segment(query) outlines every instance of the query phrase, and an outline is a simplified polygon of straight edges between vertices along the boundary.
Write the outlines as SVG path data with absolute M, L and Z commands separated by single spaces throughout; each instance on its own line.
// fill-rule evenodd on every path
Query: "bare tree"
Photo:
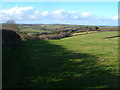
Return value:
M 9 20 L 4 23 L 8 24 L 15 24 L 15 21 L 13 20 Z
M 20 28 L 18 24 L 16 24 L 14 20 L 8 20 L 8 22 L 7 20 L 3 26 L 3 28 L 5 28 L 13 30 L 17 32 L 19 32 Z

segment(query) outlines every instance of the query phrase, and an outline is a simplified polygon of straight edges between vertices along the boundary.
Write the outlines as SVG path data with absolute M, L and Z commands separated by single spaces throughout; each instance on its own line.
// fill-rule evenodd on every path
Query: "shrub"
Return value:
M 69 32 L 65 33 L 67 32 L 62 32 L 58 34 L 43 35 L 39 36 L 39 38 L 43 40 L 54 39 L 61 39 L 62 38 L 71 36 L 71 33 L 67 33 Z
M 34 37 L 27 34 L 22 34 L 20 35 L 22 39 L 22 40 L 26 41 L 31 40 L 40 40 L 40 38 L 38 37 Z
M 20 34 L 20 35 L 22 39 L 22 40 L 26 40 L 29 36 L 28 34 Z

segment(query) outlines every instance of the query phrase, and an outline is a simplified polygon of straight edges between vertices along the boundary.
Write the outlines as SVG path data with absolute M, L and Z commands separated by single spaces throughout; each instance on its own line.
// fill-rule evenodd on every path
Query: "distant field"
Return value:
M 19 31 L 24 32 L 52 32 L 50 31 L 42 30 L 32 29 L 23 29 Z
M 15 48 L 12 50 L 4 50 L 3 53 L 3 88 L 7 87 L 14 88 L 18 87 L 29 88 L 117 88 L 118 86 L 118 37 L 114 38 L 104 39 L 106 37 L 114 36 L 118 35 L 118 34 L 117 30 L 113 32 L 104 32 L 87 34 L 79 35 L 75 35 L 71 37 L 65 38 L 58 40 L 48 40 L 24 41 L 20 43 L 21 47 L 17 48 Z

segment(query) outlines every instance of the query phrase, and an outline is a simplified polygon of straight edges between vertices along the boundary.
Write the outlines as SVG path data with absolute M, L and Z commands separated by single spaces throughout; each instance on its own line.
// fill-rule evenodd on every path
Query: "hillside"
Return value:
M 99 32 L 101 33 L 96 33 L 86 34 L 65 38 L 58 40 L 43 40 L 23 41 L 20 43 L 22 47 L 11 49 L 13 50 L 4 50 L 3 53 L 3 88 L 22 88 L 74 88 L 117 88 L 118 86 L 118 37 L 105 39 L 104 38 L 118 35 L 118 32 Z

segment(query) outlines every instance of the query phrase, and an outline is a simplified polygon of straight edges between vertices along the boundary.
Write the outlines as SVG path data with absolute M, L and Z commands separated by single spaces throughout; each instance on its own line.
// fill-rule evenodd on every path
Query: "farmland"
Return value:
M 99 0 L 96 2 L 84 0 L 84 2 L 77 0 L 67 0 L 61 1 L 63 0 L 57 1 L 53 0 L 47 1 L 49 0 L 38 0 L 34 1 L 30 0 L 30 2 L 22 0 L 19 1 L 15 0 L 3 0 L 3 3 L 1 3 L 0 18 L 1 44 L 2 44 L 1 51 L 1 60 L 2 58 L 1 66 L 2 70 L 1 71 L 2 76 L 1 81 L 2 85 L 2 89 L 29 89 L 29 88 L 36 89 L 68 89 L 78 89 L 82 90 L 87 89 L 93 89 L 91 90 L 98 89 L 119 89 L 120 87 L 119 83 L 120 79 L 120 65 L 119 60 L 120 52 L 119 54 L 120 48 L 119 44 L 120 42 L 120 17 L 117 12 L 120 11 L 120 3 L 115 0 L 111 0 L 110 2 L 106 0 L 105 2 Z
M 56 88 L 118 88 L 118 74 L 119 76 L 118 69 L 118 38 L 120 37 L 110 38 L 106 38 L 105 40 L 105 37 L 109 37 L 118 35 L 118 31 L 110 31 L 106 32 L 97 32 L 85 34 L 80 32 L 78 33 L 72 33 L 72 35 L 73 36 L 55 40 L 40 40 L 22 41 L 17 43 L 21 46 L 20 47 L 11 49 L 7 49 L 3 51 L 3 88 Z

